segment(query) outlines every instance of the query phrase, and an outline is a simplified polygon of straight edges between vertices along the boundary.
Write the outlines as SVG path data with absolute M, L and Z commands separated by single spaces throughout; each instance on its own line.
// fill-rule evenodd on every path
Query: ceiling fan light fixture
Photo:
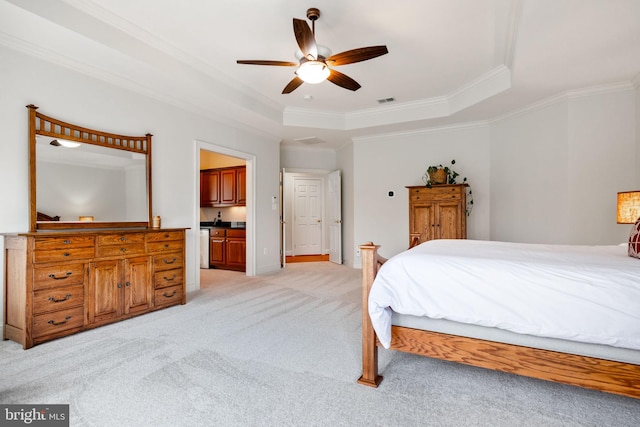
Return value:
M 79 143 L 66 140 L 62 139 L 55 139 L 50 142 L 50 145 L 57 146 L 62 146 L 68 148 L 75 148 L 80 146 L 81 144 Z
M 323 62 L 319 61 L 307 61 L 302 63 L 296 71 L 296 75 L 305 82 L 312 84 L 316 84 L 320 83 L 324 81 L 328 78 L 330 74 L 330 70 L 327 65 Z

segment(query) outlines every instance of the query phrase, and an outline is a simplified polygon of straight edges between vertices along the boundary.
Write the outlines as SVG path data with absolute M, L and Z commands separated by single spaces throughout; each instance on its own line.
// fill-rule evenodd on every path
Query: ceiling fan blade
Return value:
M 318 57 L 318 51 L 314 36 L 306 21 L 299 19 L 293 18 L 293 22 L 294 34 L 299 47 L 304 56 L 311 60 L 316 60 Z
M 303 80 L 296 76 L 293 80 L 290 81 L 284 89 L 283 88 L 282 94 L 286 94 L 290 93 L 300 86 L 303 82 Z
M 331 72 L 327 79 L 328 80 L 337 85 L 346 89 L 354 91 L 358 90 L 362 86 L 351 78 L 344 74 L 335 70 L 331 69 Z
M 239 64 L 261 65 L 276 66 L 299 66 L 299 63 L 287 61 L 264 60 L 237 60 L 238 65 Z
M 326 61 L 329 65 L 334 66 L 344 65 L 354 63 L 371 59 L 388 53 L 387 47 L 383 45 L 379 46 L 373 46 L 354 49 L 333 55 L 326 59 Z

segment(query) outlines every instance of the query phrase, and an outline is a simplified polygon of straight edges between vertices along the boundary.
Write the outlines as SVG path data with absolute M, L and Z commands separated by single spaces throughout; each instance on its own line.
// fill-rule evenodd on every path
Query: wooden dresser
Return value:
M 467 184 L 442 185 L 434 185 L 430 188 L 423 186 L 411 186 L 407 187 L 409 191 L 409 246 L 435 239 L 466 239 L 466 190 Z M 413 240 L 417 237 L 417 242 Z
M 5 236 L 6 286 L 4 338 L 18 342 L 26 349 L 43 342 L 173 305 L 186 303 L 185 272 L 185 229 L 129 229 L 128 230 L 39 232 Z

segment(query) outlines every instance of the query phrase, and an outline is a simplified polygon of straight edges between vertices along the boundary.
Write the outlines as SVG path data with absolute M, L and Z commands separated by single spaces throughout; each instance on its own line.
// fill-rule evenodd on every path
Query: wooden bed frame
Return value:
M 509 344 L 396 326 L 392 326 L 390 349 L 495 370 L 597 390 L 636 398 L 640 398 L 640 365 L 632 364 Z M 377 348 L 379 344 L 368 313 L 368 298 L 371 287 L 379 268 L 386 260 L 377 253 L 379 245 L 369 243 L 360 246 L 362 259 L 362 376 L 358 379 L 358 383 L 376 388 L 383 379 L 378 373 L 378 359 Z

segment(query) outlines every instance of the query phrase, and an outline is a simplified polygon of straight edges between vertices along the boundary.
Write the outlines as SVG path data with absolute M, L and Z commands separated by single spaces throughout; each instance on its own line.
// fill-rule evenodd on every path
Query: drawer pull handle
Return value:
M 176 278 L 176 274 L 174 274 L 171 278 L 164 276 L 163 277 L 165 280 L 170 281 L 174 280 Z
M 126 252 L 127 249 L 126 248 L 122 248 L 120 249 L 122 253 Z
M 118 283 L 117 286 L 117 288 L 122 288 L 122 284 L 120 283 Z
M 63 243 L 65 244 L 69 244 L 72 242 L 69 240 L 64 240 Z
M 164 236 L 165 238 L 169 238 L 171 236 L 169 234 L 165 234 Z
M 178 259 L 174 257 L 174 258 L 170 260 L 166 259 L 162 259 L 163 263 L 168 264 L 172 264 L 176 262 L 177 260 Z
M 130 282 L 126 282 L 125 286 L 128 287 L 130 287 Z
M 165 248 L 169 248 L 171 246 L 169 244 L 165 244 L 164 246 Z
M 68 253 L 63 253 L 63 256 L 66 257 L 70 256 L 72 254 Z
M 125 241 L 128 239 L 124 236 L 123 236 L 119 239 L 124 242 Z
M 71 298 L 72 295 L 71 294 L 67 294 L 64 298 L 58 299 L 57 299 L 53 296 L 49 297 L 48 300 L 55 303 L 63 302 Z
M 66 272 L 66 274 L 65 275 L 60 277 L 56 277 L 55 274 L 49 274 L 48 277 L 54 280 L 63 280 L 71 276 L 72 274 L 72 272 Z
M 54 326 L 62 325 L 67 323 L 71 318 L 71 316 L 67 316 L 64 321 L 58 322 L 53 321 L 55 320 L 49 320 L 48 323 Z
M 176 295 L 177 291 L 174 290 L 172 294 L 168 295 L 167 293 L 163 293 L 162 295 L 167 298 L 170 298 Z

